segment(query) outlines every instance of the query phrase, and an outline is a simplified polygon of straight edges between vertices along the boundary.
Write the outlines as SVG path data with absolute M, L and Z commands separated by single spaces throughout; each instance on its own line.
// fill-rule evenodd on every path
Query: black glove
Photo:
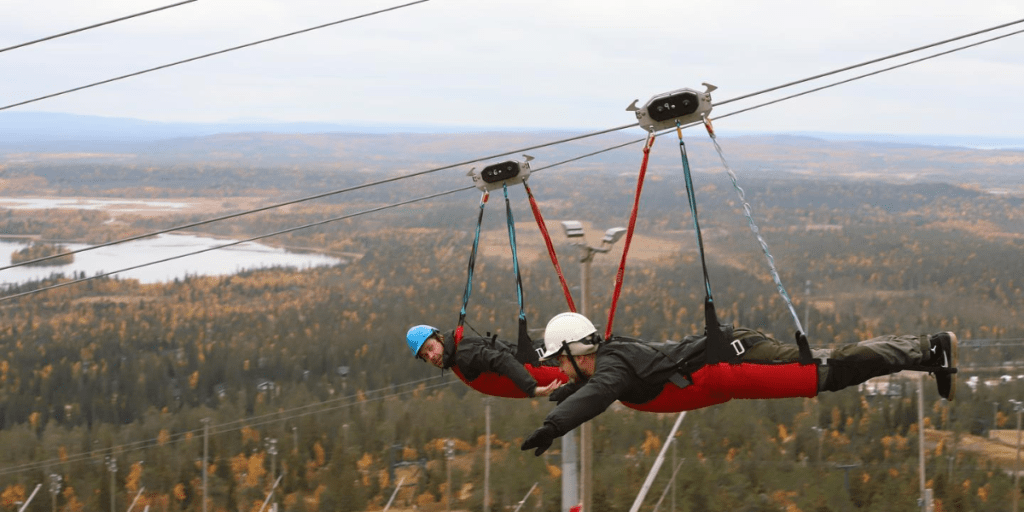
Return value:
M 555 427 L 549 424 L 545 423 L 542 427 L 536 430 L 528 436 L 521 446 L 521 450 L 528 450 L 532 448 L 536 448 L 535 452 L 535 456 L 539 456 L 550 447 L 556 437 Z
M 569 383 L 556 388 L 549 396 L 549 401 L 560 403 L 573 394 L 578 388 L 575 383 Z
M 799 360 L 800 364 L 806 365 L 815 363 L 814 362 L 811 351 L 810 351 L 808 339 L 804 333 L 799 330 L 795 332 L 796 343 L 798 346 L 800 359 Z

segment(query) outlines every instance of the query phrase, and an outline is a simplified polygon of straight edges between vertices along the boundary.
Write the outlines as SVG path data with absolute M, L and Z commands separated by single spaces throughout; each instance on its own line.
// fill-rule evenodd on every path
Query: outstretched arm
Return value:
M 618 399 L 637 377 L 633 375 L 627 366 L 616 359 L 600 365 L 594 376 L 569 396 L 564 398 L 554 410 L 545 418 L 543 426 L 529 435 L 521 446 L 522 450 L 535 449 L 535 455 L 540 455 L 551 445 L 554 440 L 603 412 Z
M 537 381 L 522 364 L 515 359 L 511 352 L 491 348 L 482 344 L 476 344 L 471 347 L 460 347 L 457 357 L 459 366 L 465 371 L 470 368 L 476 373 L 483 372 L 492 372 L 507 377 L 522 391 L 528 396 L 534 397 L 537 389 Z

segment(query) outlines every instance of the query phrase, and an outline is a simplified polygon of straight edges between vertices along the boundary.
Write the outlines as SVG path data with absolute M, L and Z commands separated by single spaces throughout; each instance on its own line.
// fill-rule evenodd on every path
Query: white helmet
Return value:
M 547 324 L 544 335 L 544 352 L 541 356 L 541 360 L 548 359 L 559 354 L 567 346 L 570 354 L 575 355 L 591 354 L 597 351 L 597 345 L 589 338 L 596 332 L 596 328 L 591 321 L 581 314 L 572 312 L 566 312 L 555 316 Z

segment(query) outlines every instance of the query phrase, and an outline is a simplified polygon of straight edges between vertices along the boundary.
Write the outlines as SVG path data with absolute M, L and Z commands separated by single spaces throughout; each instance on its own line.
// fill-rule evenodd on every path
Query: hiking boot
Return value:
M 958 363 L 958 339 L 954 333 L 948 331 L 930 336 L 929 340 L 931 347 L 932 356 L 929 361 L 928 366 L 950 369 L 956 368 Z M 956 388 L 956 374 L 947 372 L 935 372 L 934 375 L 936 379 L 939 395 L 949 401 L 954 399 Z

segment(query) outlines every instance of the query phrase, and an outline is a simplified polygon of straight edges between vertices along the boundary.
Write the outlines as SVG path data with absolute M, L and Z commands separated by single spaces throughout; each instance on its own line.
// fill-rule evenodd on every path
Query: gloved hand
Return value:
M 570 396 L 577 390 L 577 386 L 573 383 L 568 383 L 557 388 L 549 394 L 549 401 L 560 403 Z
M 542 427 L 536 430 L 527 437 L 521 446 L 521 450 L 528 450 L 532 448 L 536 448 L 534 455 L 539 456 L 550 447 L 557 435 L 554 426 L 545 423 Z
M 798 330 L 795 333 L 796 344 L 798 345 L 800 359 L 799 360 L 800 364 L 813 364 L 813 359 L 808 340 L 805 334 Z

